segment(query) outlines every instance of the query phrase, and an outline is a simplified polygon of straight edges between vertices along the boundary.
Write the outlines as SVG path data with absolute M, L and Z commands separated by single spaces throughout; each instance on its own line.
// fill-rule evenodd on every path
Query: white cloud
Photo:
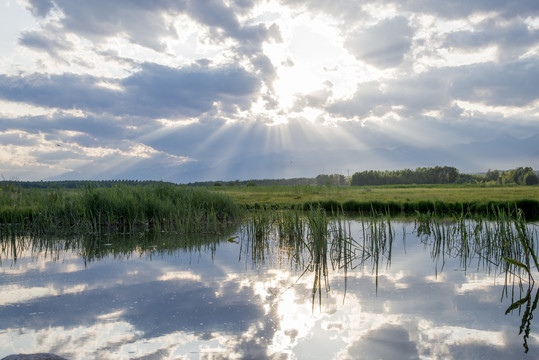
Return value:
M 505 2 L 475 1 L 439 2 L 417 1 L 352 2 L 348 1 L 253 1 L 189 0 L 174 2 L 162 0 L 146 3 L 98 1 L 81 3 L 64 0 L 26 0 L 23 6 L 13 1 L 4 2 L 0 18 L 4 35 L 0 41 L 0 132 L 17 131 L 38 136 L 34 144 L 43 166 L 33 163 L 32 177 L 71 176 L 92 176 L 101 163 L 91 149 L 119 149 L 120 159 L 158 159 L 178 166 L 178 173 L 152 168 L 154 176 L 181 182 L 187 172 L 193 174 L 191 178 L 213 176 L 277 177 L 323 173 L 344 168 L 358 169 L 357 157 L 377 159 L 380 167 L 400 167 L 396 157 L 379 151 L 407 146 L 433 146 L 431 154 L 439 154 L 441 144 L 476 143 L 509 134 L 519 139 L 539 133 L 537 80 L 539 59 L 538 6 L 531 0 Z M 70 138 L 71 163 L 60 158 L 68 153 L 38 150 L 67 140 L 64 130 L 77 132 Z M 27 165 L 36 159 L 21 145 L 4 143 L 2 152 L 17 155 Z M 132 177 L 150 173 L 141 168 L 145 162 L 127 162 L 115 176 Z M 321 161 L 308 160 L 318 140 L 329 153 L 340 143 L 344 145 L 336 152 L 326 154 Z M 4 160 L 2 171 L 20 178 L 31 174 L 20 166 Z M 401 167 L 426 165 L 426 159 L 409 157 L 400 160 Z M 365 151 L 342 157 L 344 146 Z M 90 157 L 99 163 L 83 171 L 80 167 Z M 129 151 L 117 145 L 123 141 L 137 146 Z M 520 160 L 530 151 L 524 149 L 513 159 Z M 428 163 L 442 162 L 445 158 L 432 156 Z M 279 135 L 267 125 L 279 124 Z M 228 129 L 222 123 L 236 124 Z M 328 130 L 328 124 L 341 130 Z M 469 166 L 461 161 L 456 167 Z

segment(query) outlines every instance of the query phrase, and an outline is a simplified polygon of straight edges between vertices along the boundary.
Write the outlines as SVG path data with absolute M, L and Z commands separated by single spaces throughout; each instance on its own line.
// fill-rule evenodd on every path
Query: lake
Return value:
M 437 241 L 435 232 L 426 231 L 413 222 L 367 223 L 352 219 L 345 227 L 346 249 L 337 248 L 330 243 L 323 253 L 316 252 L 313 247 L 293 245 L 291 239 L 282 239 L 273 231 L 257 238 L 243 225 L 218 238 L 208 236 L 201 240 L 170 234 L 109 235 L 49 238 L 18 237 L 2 241 L 0 272 L 0 358 L 15 353 L 52 352 L 71 359 L 533 359 L 539 358 L 539 337 L 532 319 L 538 293 L 526 274 L 508 275 L 504 269 L 506 263 L 490 250 L 473 251 L 453 245 L 460 239 Z

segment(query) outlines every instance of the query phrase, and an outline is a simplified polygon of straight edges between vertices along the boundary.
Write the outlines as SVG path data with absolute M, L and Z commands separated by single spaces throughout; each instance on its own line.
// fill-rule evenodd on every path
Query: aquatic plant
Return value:
M 436 213 L 417 213 L 415 224 L 415 230 L 418 236 L 431 244 L 432 257 L 443 265 L 445 256 L 458 256 L 461 260 L 462 267 L 466 271 L 473 258 L 478 260 L 477 266 L 485 266 L 490 272 L 493 267 L 502 269 L 506 275 L 506 284 L 512 280 L 533 282 L 533 268 L 539 269 L 537 258 L 537 226 L 527 222 L 522 211 L 518 208 L 510 209 L 491 207 L 488 218 L 462 213 L 458 217 L 451 219 L 440 218 Z M 523 275 L 528 278 L 524 279 Z
M 111 188 L 98 187 L 89 183 L 82 189 L 73 190 L 65 189 L 19 189 L 15 192 L 0 191 L 0 233 L 19 234 L 31 233 L 82 232 L 96 233 L 117 231 L 129 233 L 146 229 L 154 229 L 158 231 L 173 231 L 182 233 L 203 232 L 218 232 L 223 226 L 239 217 L 242 210 L 230 197 L 203 189 L 162 183 L 145 186 L 116 185 Z

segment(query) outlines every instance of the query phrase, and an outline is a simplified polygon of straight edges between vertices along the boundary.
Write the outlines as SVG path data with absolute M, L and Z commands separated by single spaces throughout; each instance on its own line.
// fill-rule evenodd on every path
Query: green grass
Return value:
M 254 208 L 265 207 L 282 208 L 301 207 L 307 210 L 313 205 L 320 205 L 327 210 L 335 209 L 341 207 L 346 211 L 360 212 L 364 214 L 369 214 L 374 210 L 380 213 L 390 212 L 395 215 L 401 213 L 413 215 L 418 212 L 436 211 L 450 215 L 463 212 L 486 214 L 493 207 L 514 208 L 516 203 L 523 210 L 528 219 L 539 219 L 539 186 L 492 186 L 470 185 L 425 185 L 350 187 L 297 185 L 299 186 L 253 186 L 207 187 L 211 191 L 228 195 L 246 208 Z
M 439 215 L 456 217 L 475 214 L 490 215 L 495 208 L 510 211 L 521 208 L 527 220 L 539 218 L 539 186 L 457 186 L 453 185 L 413 186 L 342 187 L 301 185 L 295 186 L 248 186 L 192 187 L 161 183 L 144 186 L 118 185 L 108 188 L 89 185 L 78 189 L 25 189 L 13 182 L 5 182 L 0 189 L 0 231 L 11 233 L 37 232 L 46 233 L 65 231 L 93 233 L 117 231 L 127 233 L 149 229 L 187 233 L 219 232 L 224 225 L 243 215 L 242 209 L 294 209 L 298 211 L 321 207 L 330 213 L 337 210 L 372 215 L 414 215 L 418 213 L 435 213 Z M 280 228 L 285 232 L 297 232 L 286 236 L 298 237 L 302 231 L 299 223 L 293 229 Z M 265 233 L 268 229 L 254 228 L 250 231 Z M 262 213 L 254 213 L 249 216 L 269 216 Z M 263 222 L 251 222 L 259 227 Z
M 82 189 L 24 189 L 16 186 L 0 189 L 0 232 L 5 233 L 51 233 L 63 231 L 94 233 L 118 231 L 126 233 L 151 229 L 159 231 L 173 231 L 185 233 L 218 232 L 222 226 L 240 216 L 241 209 L 236 202 L 226 195 L 213 193 L 201 188 L 193 188 L 162 183 L 148 186 L 136 186 L 120 185 L 110 188 L 98 187 L 90 185 Z

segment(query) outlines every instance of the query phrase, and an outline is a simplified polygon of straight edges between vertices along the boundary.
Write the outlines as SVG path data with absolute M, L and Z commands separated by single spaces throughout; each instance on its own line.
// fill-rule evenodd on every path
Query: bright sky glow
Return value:
M 386 169 L 449 164 L 467 172 L 523 165 L 539 168 L 539 60 L 539 9 L 525 0 L 508 3 L 481 1 L 469 6 L 441 2 L 405 3 L 394 1 L 340 2 L 256 0 L 242 1 L 207 0 L 172 3 L 159 1 L 144 6 L 128 1 L 78 3 L 65 0 L 8 0 L 0 4 L 0 131 L 2 135 L 0 169 L 3 177 L 24 180 L 130 178 L 149 178 L 180 182 L 203 180 L 295 177 L 371 169 Z M 50 146 L 70 143 L 60 158 Z M 102 171 L 114 165 L 116 172 Z M 20 138 L 33 140 L 22 145 Z

